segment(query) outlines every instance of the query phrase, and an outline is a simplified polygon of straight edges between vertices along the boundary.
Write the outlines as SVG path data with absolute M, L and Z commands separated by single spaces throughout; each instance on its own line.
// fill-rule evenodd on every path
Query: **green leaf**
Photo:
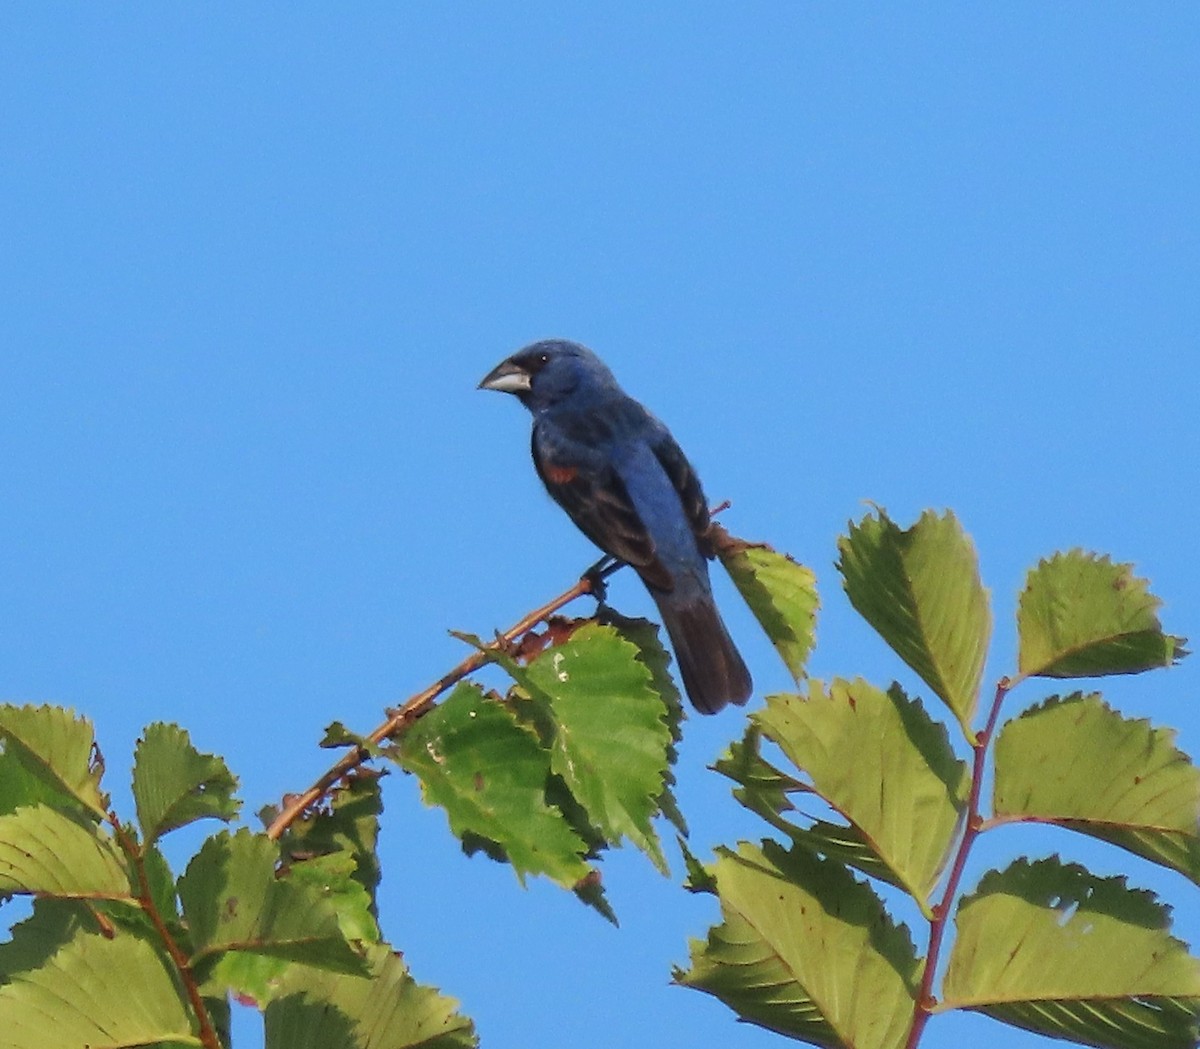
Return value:
M 602 609 L 601 622 L 614 627 L 622 637 L 636 645 L 639 651 L 638 658 L 651 673 L 651 687 L 666 707 L 666 721 L 671 741 L 667 749 L 667 764 L 662 792 L 658 800 L 658 806 L 662 815 L 686 838 L 688 831 L 685 819 L 674 796 L 673 790 L 676 780 L 673 771 L 677 761 L 677 747 L 682 738 L 682 725 L 684 714 L 681 696 L 670 671 L 671 658 L 660 641 L 660 627 L 645 619 L 623 617 L 610 608 Z
M 836 825 L 816 818 L 803 828 L 785 817 L 784 813 L 799 811 L 789 796 L 794 793 L 815 793 L 812 787 L 781 771 L 763 758 L 759 750 L 762 730 L 751 720 L 742 742 L 734 742 L 713 768 L 740 785 L 733 792 L 735 798 L 745 807 L 758 815 L 797 844 L 842 862 L 862 872 L 900 888 L 904 887 L 898 875 L 877 854 L 863 833 L 851 825 Z
M 1107 557 L 1076 550 L 1041 561 L 1030 573 L 1020 598 L 1018 617 L 1020 675 L 1068 678 L 1134 673 L 1171 664 L 1187 654 L 1183 646 L 1186 639 L 1164 634 L 1156 613 L 1161 601 L 1149 593 L 1147 581 L 1134 576 L 1130 564 L 1115 564 Z
M 544 874 L 567 888 L 588 877 L 591 869 L 582 858 L 587 848 L 558 810 L 545 802 L 551 759 L 530 731 L 521 725 L 503 703 L 486 699 L 477 685 L 461 682 L 448 697 L 416 722 L 402 740 L 394 759 L 420 779 L 424 801 L 445 808 L 454 835 L 490 841 L 509 860 L 522 884 L 527 874 Z
M 5 1019 L 0 1044 L 6 1049 L 45 1049 L 49 1046 L 75 1047 L 196 1046 L 201 1044 L 184 998 L 167 962 L 150 943 L 131 935 L 106 936 L 76 930 L 67 941 L 47 955 L 39 967 L 14 973 L 10 982 L 0 987 L 0 1015 Z
M 144 839 L 150 843 L 167 832 L 203 818 L 216 818 L 227 822 L 236 817 L 241 803 L 232 796 L 238 783 L 220 757 L 199 752 L 192 744 L 186 731 L 175 725 L 158 722 L 147 727 L 136 748 L 133 775 L 133 792 Z
M 326 749 L 337 749 L 347 747 L 355 747 L 371 757 L 377 758 L 386 756 L 391 744 L 383 744 L 373 741 L 367 736 L 351 731 L 340 721 L 336 720 L 326 727 L 325 735 L 320 742 L 319 746 Z
M 56 809 L 79 808 L 74 800 L 65 794 L 39 770 L 39 765 L 18 747 L 0 744 L 0 815 L 11 813 L 22 807 L 43 804 Z
M 679 835 L 677 843 L 684 861 L 686 872 L 686 876 L 682 886 L 688 891 L 694 893 L 705 893 L 713 895 L 717 895 L 717 883 L 713 873 L 689 848 L 685 839 Z
M 714 542 L 722 562 L 737 588 L 780 655 L 798 685 L 805 678 L 805 665 L 815 643 L 816 614 L 819 604 L 815 576 L 811 570 L 764 544 L 751 544 L 730 536 L 724 529 L 714 525 L 712 529 Z
M 746 1022 L 823 1046 L 863 1049 L 896 1049 L 903 1045 L 912 1016 L 919 967 L 907 928 L 892 921 L 877 896 L 839 863 L 819 858 L 803 848 L 787 851 L 769 840 L 759 847 L 743 842 L 736 852 L 720 848 L 715 868 L 723 921 L 711 930 L 706 942 L 692 941 L 690 971 L 675 970 L 675 981 L 717 996 Z
M 276 875 L 277 845 L 266 837 L 241 830 L 234 834 L 224 831 L 206 840 L 179 881 L 178 891 L 194 945 L 193 965 L 205 970 L 227 951 L 241 951 L 348 972 L 360 971 L 362 962 L 342 933 L 336 908 L 319 887 Z
M 505 660 L 506 668 L 520 685 L 546 704 L 554 726 L 550 752 L 551 770 L 562 778 L 607 841 L 615 843 L 627 836 L 665 873 L 668 867 L 652 823 L 664 786 L 671 737 L 664 700 L 654 691 L 652 674 L 639 657 L 639 649 L 610 627 L 587 623 L 564 642 L 546 650 L 524 670 Z
M 376 894 L 381 874 L 376 848 L 379 830 L 379 817 L 383 809 L 380 782 L 383 772 L 366 768 L 360 768 L 345 777 L 331 794 L 325 807 L 308 811 L 291 825 L 281 842 L 282 854 L 291 861 L 345 851 L 353 860 L 353 876 L 368 894 L 371 915 L 377 915 Z
M 286 869 L 287 876 L 294 885 L 308 887 L 331 904 L 337 916 L 343 934 L 348 941 L 377 942 L 380 938 L 380 931 L 375 916 L 372 899 L 357 877 L 355 858 L 350 852 L 337 852 L 290 863 Z
M 1148 721 L 1125 719 L 1094 694 L 1076 693 L 1064 698 L 1052 697 L 1005 725 L 997 742 L 993 809 L 997 820 L 1034 820 L 1058 824 L 1116 844 L 1147 859 L 1177 870 L 1200 884 L 1200 771 L 1174 745 L 1175 731 L 1153 728 Z
M 106 813 L 107 800 L 98 787 L 103 769 L 96 755 L 91 721 L 75 716 L 71 711 L 46 705 L 19 707 L 0 703 L 0 739 L 18 752 L 25 767 L 32 770 L 54 791 L 82 805 L 96 817 L 102 819 Z
M 1192 1049 L 1200 1032 L 1200 961 L 1189 956 L 1185 945 L 1168 934 L 1169 913 L 1150 893 L 1128 889 L 1124 878 L 1099 878 L 1078 865 L 1064 864 L 1057 857 L 1033 862 L 1021 859 L 1002 872 L 988 871 L 975 893 L 963 898 L 958 907 L 956 936 L 944 982 L 941 1009 L 962 1008 L 982 1012 L 1004 1022 L 1058 1038 L 1117 1049 Z
M 838 564 L 850 602 L 894 650 L 951 709 L 969 739 L 974 739 L 971 726 L 992 626 L 987 593 L 980 580 L 975 549 L 952 512 L 940 517 L 927 510 L 913 527 L 903 532 L 879 509 L 878 516 L 868 515 L 839 540 L 840 559 Z
M 70 941 L 79 931 L 94 932 L 98 927 L 89 905 L 76 900 L 56 899 L 52 897 L 34 897 L 32 916 L 12 926 L 10 940 L 0 943 L 0 985 L 8 983 L 15 974 L 41 968 L 49 958 Z
M 87 826 L 44 804 L 22 808 L 0 818 L 0 893 L 43 893 L 56 896 L 121 899 L 131 899 L 134 895 L 123 856 L 109 837 L 89 822 Z
M 769 696 L 766 709 L 751 717 L 809 779 L 813 789 L 851 823 L 854 833 L 846 836 L 846 829 L 823 823 L 820 836 L 842 848 L 829 851 L 848 861 L 861 840 L 895 876 L 891 878 L 924 906 L 947 859 L 966 796 L 968 773 L 966 765 L 955 757 L 944 727 L 931 719 L 918 701 L 909 700 L 897 684 L 886 693 L 861 680 L 850 682 L 835 680 L 827 690 L 819 681 L 810 681 L 808 696 Z
M 370 976 L 358 977 L 293 967 L 280 979 L 280 994 L 265 1011 L 266 1049 L 325 1049 L 355 1046 L 366 1049 L 468 1049 L 477 1045 L 473 1024 L 457 1012 L 457 1003 L 429 987 L 416 984 L 400 957 L 381 945 L 369 950 Z

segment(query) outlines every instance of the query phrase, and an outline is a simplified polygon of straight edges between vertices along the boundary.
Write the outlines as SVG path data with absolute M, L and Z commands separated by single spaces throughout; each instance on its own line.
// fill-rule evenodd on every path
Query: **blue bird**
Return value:
M 657 605 L 673 647 L 684 685 L 694 707 L 703 714 L 714 714 L 730 702 L 744 704 L 753 690 L 750 675 L 720 616 L 713 599 L 707 566 L 709 511 L 698 477 L 666 427 L 620 388 L 610 370 L 588 348 L 562 339 L 533 343 L 502 362 L 481 381 L 480 388 L 512 393 L 533 413 L 532 451 L 535 467 L 545 487 L 585 535 L 608 554 L 634 567 Z

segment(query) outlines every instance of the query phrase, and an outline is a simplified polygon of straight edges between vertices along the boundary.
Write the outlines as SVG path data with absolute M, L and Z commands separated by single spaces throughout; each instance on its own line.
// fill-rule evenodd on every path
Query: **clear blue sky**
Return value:
M 1080 545 L 1134 561 L 1164 599 L 1167 628 L 1200 639 L 1200 564 L 1196 556 L 1200 301 L 1200 9 L 1191 4 L 817 5 L 810 4 L 410 5 L 7 5 L 0 33 L 0 696 L 71 704 L 95 719 L 117 802 L 124 800 L 132 744 L 145 722 L 175 719 L 239 773 L 248 811 L 308 784 L 329 758 L 313 745 L 331 719 L 362 729 L 463 655 L 449 628 L 489 634 L 568 585 L 593 552 L 540 490 L 527 458 L 528 417 L 512 399 L 474 390 L 492 364 L 532 338 L 555 334 L 588 342 L 673 429 L 737 533 L 770 540 L 816 568 L 826 605 L 813 672 L 912 680 L 849 610 L 832 567 L 837 533 L 872 499 L 906 525 L 923 507 L 953 507 L 977 542 L 998 625 L 991 679 L 1012 668 L 1012 609 L 1027 566 L 1052 551 Z M 618 931 L 545 882 L 521 891 L 508 868 L 462 856 L 440 813 L 423 808 L 411 777 L 387 781 L 381 917 L 418 977 L 461 999 L 489 1049 L 782 1045 L 703 996 L 667 985 L 669 968 L 717 916 L 712 899 L 687 896 L 628 849 L 604 865 Z M 762 831 L 706 767 L 743 725 L 735 713 L 687 723 L 678 779 L 696 850 Z M 1180 728 L 1180 746 L 1200 757 L 1200 656 L 1176 670 L 1104 686 L 1124 710 Z M 1158 891 L 1177 905 L 1178 934 L 1200 947 L 1200 894 L 1182 878 L 1064 834 L 1025 840 L 1036 854 L 1059 850 Z M 722 579 L 722 602 L 763 692 L 786 688 L 785 673 Z M 926 1046 L 1036 1044 L 986 1019 L 935 1019 Z M 1010 830 L 983 842 L 968 878 L 1022 849 Z M 635 580 L 617 580 L 612 597 L 627 612 L 651 611 Z M 1010 697 L 1013 712 L 1050 691 L 1033 684 Z

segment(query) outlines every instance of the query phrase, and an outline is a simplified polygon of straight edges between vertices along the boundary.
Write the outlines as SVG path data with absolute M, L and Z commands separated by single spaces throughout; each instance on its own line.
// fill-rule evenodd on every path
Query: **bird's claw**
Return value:
M 589 591 L 596 599 L 599 606 L 604 607 L 607 595 L 606 577 L 617 563 L 617 559 L 610 557 L 604 557 L 584 572 L 581 578 L 587 582 Z

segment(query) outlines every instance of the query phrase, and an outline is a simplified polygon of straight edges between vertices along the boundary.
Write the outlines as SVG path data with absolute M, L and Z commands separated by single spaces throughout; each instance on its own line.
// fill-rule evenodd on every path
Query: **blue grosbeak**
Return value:
M 606 553 L 634 567 L 660 610 L 687 693 L 696 709 L 705 715 L 717 712 L 728 703 L 744 704 L 752 691 L 752 680 L 714 604 L 707 567 L 709 515 L 706 500 L 695 472 L 665 426 L 619 387 L 610 370 L 587 348 L 566 340 L 548 340 L 529 345 L 501 363 L 484 378 L 479 387 L 515 394 L 533 414 L 532 450 L 535 467 L 547 490 L 585 534 Z

